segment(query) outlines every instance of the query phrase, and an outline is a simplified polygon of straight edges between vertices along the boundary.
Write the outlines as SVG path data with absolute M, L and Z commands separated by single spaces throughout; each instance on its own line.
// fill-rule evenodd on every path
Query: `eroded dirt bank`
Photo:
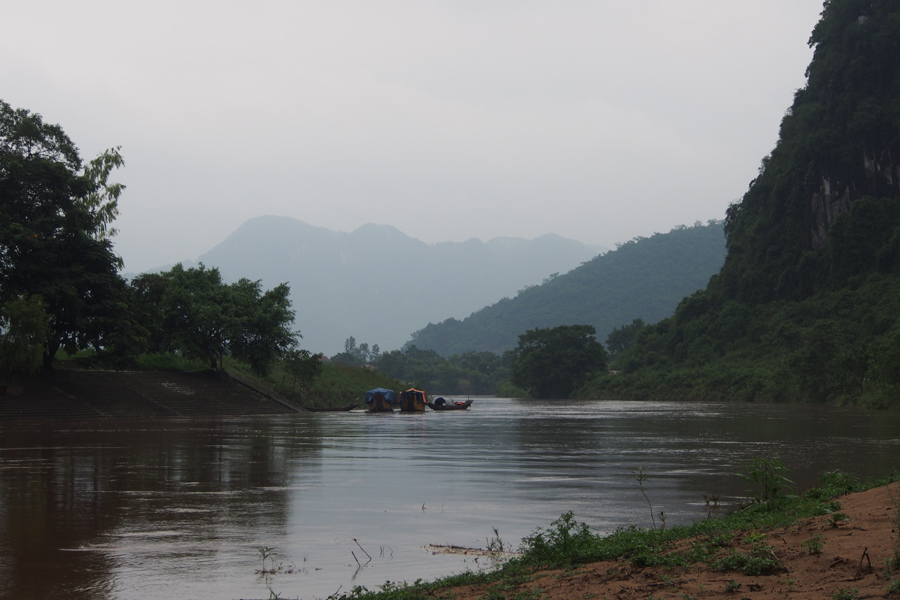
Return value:
M 491 588 L 502 584 L 471 586 L 444 590 L 441 597 L 463 600 L 496 597 L 558 600 L 591 599 L 675 599 L 726 598 L 760 600 L 779 598 L 804 599 L 831 599 L 843 589 L 847 598 L 900 598 L 900 593 L 889 594 L 891 579 L 900 579 L 900 573 L 887 574 L 886 565 L 897 550 L 898 538 L 896 522 L 898 483 L 838 498 L 841 506 L 837 519 L 830 515 L 800 520 L 792 526 L 771 531 L 735 536 L 730 545 L 737 550 L 746 549 L 750 542 L 770 545 L 779 566 L 765 574 L 752 576 L 730 571 L 717 571 L 706 565 L 695 565 L 687 568 L 655 567 L 635 568 L 626 560 L 608 561 L 584 565 L 572 571 L 550 571 L 537 573 L 519 587 Z M 693 540 L 685 540 L 683 544 L 687 548 Z

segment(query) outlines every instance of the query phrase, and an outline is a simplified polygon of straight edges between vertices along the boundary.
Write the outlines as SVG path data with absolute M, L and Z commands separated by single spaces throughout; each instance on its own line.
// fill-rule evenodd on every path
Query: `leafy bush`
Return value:
M 769 459 L 755 458 L 749 471 L 743 474 L 738 474 L 742 479 L 752 484 L 753 488 L 750 495 L 754 502 L 761 504 L 776 500 L 784 496 L 784 490 L 793 488 L 794 484 L 784 474 L 788 471 L 781 463 L 779 459 Z

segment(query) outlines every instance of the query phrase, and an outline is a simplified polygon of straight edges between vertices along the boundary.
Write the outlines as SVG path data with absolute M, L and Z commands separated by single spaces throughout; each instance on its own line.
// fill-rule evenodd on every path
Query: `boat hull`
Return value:
M 471 399 L 464 402 L 460 402 L 443 404 L 437 404 L 433 402 L 427 403 L 427 406 L 434 411 L 443 411 L 466 410 L 470 407 L 473 401 Z

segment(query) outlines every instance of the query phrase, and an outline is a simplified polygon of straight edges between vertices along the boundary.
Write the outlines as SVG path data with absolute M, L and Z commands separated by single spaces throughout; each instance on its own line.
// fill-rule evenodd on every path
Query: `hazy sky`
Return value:
M 0 98 L 62 125 L 88 160 L 107 147 L 120 145 L 127 164 L 116 178 L 128 186 L 120 201 L 116 248 L 129 272 L 198 257 L 251 217 L 267 214 L 284 215 L 335 230 L 350 231 L 368 222 L 389 224 L 427 243 L 505 236 L 532 238 L 549 232 L 606 246 L 684 224 L 722 218 L 729 203 L 740 197 L 777 139 L 778 126 L 812 55 L 806 43 L 822 9 L 822 0 L 365 1 L 95 0 L 11 0 L 5 3 L 0 41 Z

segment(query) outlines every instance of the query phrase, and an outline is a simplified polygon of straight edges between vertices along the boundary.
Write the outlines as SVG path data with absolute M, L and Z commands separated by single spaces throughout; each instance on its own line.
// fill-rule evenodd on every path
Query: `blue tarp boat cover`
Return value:
M 367 404 L 371 404 L 375 396 L 380 393 L 384 396 L 386 402 L 393 404 L 397 403 L 397 394 L 392 390 L 384 388 L 376 388 L 366 392 L 365 400 Z

